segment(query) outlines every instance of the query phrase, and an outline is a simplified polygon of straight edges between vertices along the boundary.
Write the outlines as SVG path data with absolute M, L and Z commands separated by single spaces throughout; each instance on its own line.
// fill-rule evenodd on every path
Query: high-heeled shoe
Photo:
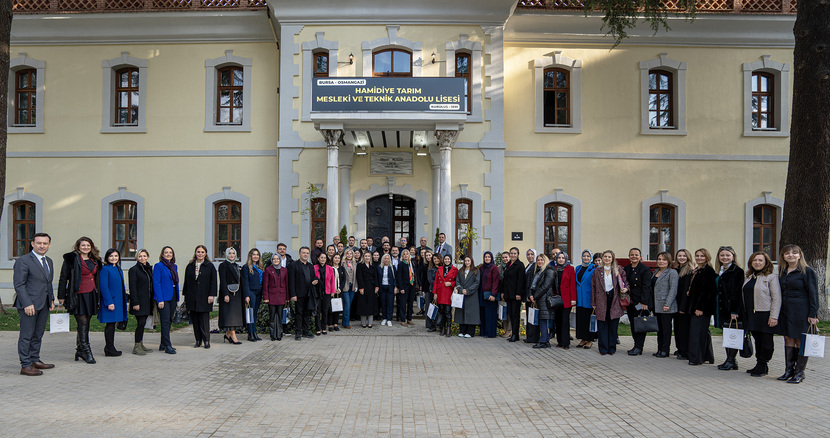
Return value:
M 225 334 L 223 342 L 226 341 L 234 345 L 239 345 L 242 343 L 239 341 L 235 341 L 226 334 Z

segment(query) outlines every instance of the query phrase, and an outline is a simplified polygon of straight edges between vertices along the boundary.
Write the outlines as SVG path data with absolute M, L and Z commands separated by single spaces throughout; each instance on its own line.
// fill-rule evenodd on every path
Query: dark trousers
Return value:
M 691 315 L 690 319 L 688 349 L 689 362 L 702 363 L 707 361 L 714 362 L 713 348 L 709 328 L 710 315 L 705 314 L 700 316 Z
M 755 349 L 756 353 L 755 356 L 758 361 L 769 362 L 774 354 L 774 345 L 773 334 L 764 332 L 754 331 L 750 332 L 755 340 Z
M 671 345 L 672 323 L 675 314 L 671 313 L 656 313 L 658 324 L 657 341 L 658 339 L 658 352 L 664 352 L 669 353 Z
M 497 335 L 498 301 L 493 301 L 485 300 L 481 310 L 483 314 L 480 335 L 489 338 L 495 338 Z
M 506 302 L 508 315 L 510 319 L 510 330 L 515 337 L 519 337 L 520 318 L 521 306 L 522 302 L 516 300 L 512 297 L 509 297 Z
M 411 321 L 413 312 L 413 302 L 415 293 L 413 288 L 409 287 L 401 291 L 402 293 L 397 294 L 397 302 L 398 318 L 400 322 Z
M 169 301 L 164 301 L 164 305 L 163 308 L 159 309 L 159 317 L 161 329 L 161 335 L 160 350 L 164 350 L 168 348 L 172 348 L 172 345 L 170 337 L 170 332 L 173 316 L 176 310 L 175 303 L 171 300 Z
M 262 300 L 262 295 L 261 290 L 254 293 L 249 304 L 254 310 L 254 318 L 252 323 L 248 323 L 246 328 L 248 333 L 256 333 L 256 320 L 259 310 L 260 305 Z M 195 326 L 194 329 L 195 332 Z
M 331 295 L 329 294 L 323 293 L 318 305 L 317 320 L 317 330 L 326 330 L 330 324 L 331 314 Z
M 576 338 L 577 338 L 583 341 L 592 341 L 596 339 L 596 333 L 590 331 L 590 320 L 594 310 L 590 308 L 576 307 Z
M 282 338 L 283 332 L 283 327 L 282 322 L 284 305 L 269 305 L 269 322 L 270 334 L 272 338 Z
M 137 324 L 135 334 L 135 343 L 143 343 L 143 338 L 146 322 L 149 315 L 145 315 L 143 316 L 136 316 Z
M 680 354 L 688 355 L 689 330 L 690 328 L 690 315 L 687 313 L 676 313 L 674 316 L 674 323 L 675 345 Z
M 311 313 L 311 309 L 309 307 L 309 297 L 297 297 L 295 304 L 295 335 L 309 335 L 309 323 L 308 319 Z
M 616 352 L 616 348 L 618 336 L 618 332 L 619 318 L 615 319 L 610 319 L 610 318 L 604 321 L 597 320 L 597 330 L 598 349 L 600 353 L 612 354 Z
M 381 302 L 381 308 L 382 318 L 386 320 L 391 321 L 394 313 L 394 285 L 382 285 L 379 287 L 379 291 Z
M 424 292 L 424 298 L 425 310 L 428 310 L 429 304 L 433 302 L 434 296 L 433 292 Z M 430 316 L 425 316 L 425 324 L 426 328 L 431 329 L 436 327 L 435 321 L 428 317 Z
M 570 316 L 571 308 L 566 308 L 562 307 L 554 310 L 554 329 L 557 339 L 557 345 L 563 347 L 570 345 Z M 543 328 L 542 332 L 547 331 L 547 324 L 539 324 Z
M 203 342 L 210 343 L 210 337 L 209 312 L 202 312 L 190 311 L 190 317 L 196 342 Z
M 27 316 L 24 310 L 18 309 L 20 320 L 20 327 L 18 345 L 18 351 L 21 367 L 24 368 L 31 366 L 36 362 L 40 361 L 40 350 L 43 336 L 48 318 L 49 310 L 48 305 L 44 305 L 40 310 L 36 310 L 34 316 Z
M 635 333 L 632 329 L 632 337 L 634 341 L 634 348 L 643 349 L 645 340 L 647 335 L 646 333 Z M 626 310 L 630 322 L 639 315 L 640 311 L 636 309 L 634 304 L 629 305 Z
M 106 323 L 104 332 L 105 340 L 105 346 L 104 350 L 106 354 L 107 352 L 112 353 L 117 351 L 115 347 L 114 342 L 115 329 L 116 323 L 112 322 L 110 323 Z

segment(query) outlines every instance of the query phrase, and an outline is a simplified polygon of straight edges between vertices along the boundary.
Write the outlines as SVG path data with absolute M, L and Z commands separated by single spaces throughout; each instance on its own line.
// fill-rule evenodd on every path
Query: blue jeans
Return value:
M 394 285 L 381 285 L 379 289 L 381 304 L 381 310 L 382 318 L 386 320 L 391 321 L 393 316 L 394 302 Z
M 342 322 L 342 327 L 350 327 L 350 318 L 351 308 L 355 293 L 354 290 L 351 290 L 340 293 L 343 301 Z
M 550 320 L 548 319 L 539 319 L 539 327 L 541 328 L 538 343 L 543 344 L 549 343 L 550 340 L 549 331 L 547 328 Z

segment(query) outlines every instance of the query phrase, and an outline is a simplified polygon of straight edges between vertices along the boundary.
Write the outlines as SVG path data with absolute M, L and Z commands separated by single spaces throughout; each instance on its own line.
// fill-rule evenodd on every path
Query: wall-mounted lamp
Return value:
M 360 146 L 360 149 L 356 151 L 356 155 L 359 156 L 363 156 L 367 155 L 366 149 L 365 146 Z
M 444 63 L 447 61 L 440 61 L 436 60 L 436 55 L 434 51 L 431 55 L 431 62 L 432 64 L 439 63 Z
M 419 146 L 415 146 L 415 150 L 416 156 L 425 156 L 428 154 Z
M 341 64 L 347 64 L 352 65 L 354 62 L 354 56 L 351 52 L 349 55 L 349 61 L 347 62 L 338 62 L 339 66 Z

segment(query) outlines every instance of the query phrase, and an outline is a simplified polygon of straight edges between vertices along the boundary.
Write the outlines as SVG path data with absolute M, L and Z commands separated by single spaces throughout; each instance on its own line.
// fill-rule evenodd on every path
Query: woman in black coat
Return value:
M 783 247 L 780 254 L 779 264 L 782 301 L 778 322 L 779 332 L 784 336 L 786 367 L 785 373 L 777 379 L 797 384 L 804 380 L 805 376 L 804 372 L 808 358 L 799 354 L 801 334 L 806 333 L 809 327 L 818 323 L 818 280 L 815 271 L 807 265 L 801 247 L 790 244 Z
M 690 318 L 689 338 L 688 347 L 689 365 L 699 365 L 705 362 L 714 363 L 713 350 L 709 328 L 709 321 L 717 306 L 716 302 L 717 296 L 716 273 L 710 264 L 711 255 L 704 247 L 695 252 L 694 257 L 697 265 L 691 277 L 688 299 Z
M 624 267 L 626 277 L 630 290 L 630 304 L 626 309 L 629 320 L 631 321 L 642 314 L 648 315 L 653 308 L 653 298 L 651 289 L 652 281 L 652 272 L 646 265 L 642 263 L 641 250 L 638 248 L 632 248 L 629 252 L 629 259 L 631 263 Z M 637 333 L 632 330 L 632 336 L 634 343 L 634 347 L 626 353 L 630 356 L 634 356 L 642 354 L 646 337 L 646 333 Z M 640 305 L 641 310 L 637 310 L 637 305 Z
M 136 317 L 137 324 L 135 334 L 135 345 L 132 353 L 138 355 L 144 355 L 154 350 L 146 348 L 143 344 L 143 338 L 146 321 L 153 314 L 153 289 L 152 266 L 148 263 L 149 253 L 144 249 L 140 249 L 136 255 L 137 263 L 128 270 L 129 292 L 129 313 Z
M 676 254 L 674 266 L 678 273 L 678 283 L 677 294 L 678 312 L 674 317 L 674 328 L 676 349 L 675 354 L 679 360 L 688 360 L 688 341 L 689 337 L 690 315 L 694 312 L 689 310 L 688 295 L 691 280 L 695 268 L 694 257 L 688 249 L 679 249 Z
M 519 254 L 518 248 L 514 247 L 509 250 L 509 261 L 504 271 L 504 275 L 500 284 L 503 297 L 507 304 L 507 309 L 510 319 L 512 336 L 507 340 L 510 342 L 515 342 L 519 340 L 519 328 L 521 305 L 526 298 L 525 279 L 525 268 L 522 262 L 518 260 Z
M 742 327 L 742 320 L 738 313 L 739 306 L 744 277 L 744 271 L 738 266 L 734 249 L 728 247 L 720 247 L 717 254 L 716 269 L 718 273 L 717 286 L 717 296 L 718 304 L 715 319 L 715 327 L 723 327 L 729 324 L 734 328 Z M 739 350 L 726 348 L 726 361 L 718 366 L 718 370 L 738 370 L 736 357 Z
M 81 237 L 76 241 L 72 251 L 63 255 L 64 259 L 59 278 L 58 297 L 60 303 L 65 306 L 69 314 L 74 315 L 77 323 L 77 335 L 75 361 L 81 359 L 90 364 L 96 364 L 89 342 L 90 317 L 98 313 L 100 302 L 99 274 L 102 269 L 102 262 L 99 251 L 89 237 Z
M 243 329 L 245 320 L 244 299 L 245 295 L 244 284 L 241 280 L 241 273 L 242 267 L 237 264 L 237 254 L 235 248 L 227 248 L 225 252 L 226 260 L 221 263 L 218 269 L 219 285 L 219 328 L 226 331 L 224 340 L 236 345 L 241 344 L 236 337 L 236 331 Z
M 377 269 L 372 264 L 372 253 L 364 252 L 362 262 L 358 264 L 356 271 L 357 295 L 356 293 L 357 312 L 361 319 L 361 327 L 365 328 L 367 327 L 372 328 L 374 315 L 378 312 L 377 294 L 378 290 Z
M 185 269 L 183 292 L 186 306 L 190 313 L 193 330 L 196 341 L 194 348 L 198 348 L 204 344 L 204 348 L 210 348 L 210 334 L 209 315 L 213 308 L 214 299 L 217 293 L 217 273 L 207 254 L 207 248 L 201 244 L 195 248 L 194 256 Z

